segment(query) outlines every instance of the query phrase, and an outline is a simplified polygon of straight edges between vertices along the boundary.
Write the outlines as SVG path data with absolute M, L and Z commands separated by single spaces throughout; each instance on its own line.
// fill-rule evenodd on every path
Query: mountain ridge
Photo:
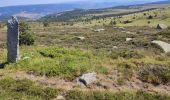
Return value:
M 76 8 L 81 9 L 95 9 L 106 8 L 120 6 L 126 6 L 122 4 L 124 3 L 119 2 L 121 3 L 117 3 L 114 1 L 110 1 L 112 0 L 102 3 L 104 2 L 102 2 L 92 1 L 95 2 L 90 4 L 87 2 L 77 2 L 69 3 L 53 4 L 48 4 L 32 5 L 28 5 L 14 6 L 0 7 L 0 19 L 1 17 L 0 21 L 3 17 L 1 16 L 5 16 L 8 17 L 6 16 L 18 15 L 18 17 L 27 17 L 29 19 L 33 19 L 37 18 L 36 19 L 50 14 L 64 12 L 64 11 L 68 11 L 76 9 Z M 168 3 L 166 2 L 170 3 L 170 0 L 164 0 L 166 1 L 162 1 L 154 2 L 155 3 Z M 131 5 L 135 5 L 139 3 L 141 2 L 139 2 L 137 3 L 132 3 Z M 149 4 L 151 3 L 146 3 Z M 126 2 L 128 2 L 127 0 Z M 130 5 L 130 1 L 129 4 Z M 27 15 L 29 16 L 26 16 Z

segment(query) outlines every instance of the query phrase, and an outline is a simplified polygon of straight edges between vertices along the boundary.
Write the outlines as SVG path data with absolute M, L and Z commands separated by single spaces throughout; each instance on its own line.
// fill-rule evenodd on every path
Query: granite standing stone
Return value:
M 10 63 L 17 62 L 19 59 L 19 25 L 18 21 L 16 17 L 12 17 L 9 21 L 8 19 L 7 28 L 8 28 L 7 31 L 7 61 Z

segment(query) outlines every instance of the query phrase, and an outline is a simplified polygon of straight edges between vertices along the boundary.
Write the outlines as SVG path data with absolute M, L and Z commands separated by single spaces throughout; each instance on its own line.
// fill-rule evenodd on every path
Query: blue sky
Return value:
M 76 1 L 89 1 L 87 0 L 0 0 L 0 6 L 7 6 L 18 5 L 22 5 L 37 4 L 43 4 L 58 3 L 62 3 Z M 134 2 L 143 1 L 147 2 L 152 1 L 162 1 L 160 0 L 89 0 L 91 3 L 92 1 L 95 2 L 93 1 L 100 2 L 112 1 L 117 2 Z

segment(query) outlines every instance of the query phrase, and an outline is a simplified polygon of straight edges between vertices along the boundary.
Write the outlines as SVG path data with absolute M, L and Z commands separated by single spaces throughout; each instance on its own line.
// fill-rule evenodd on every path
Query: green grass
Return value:
M 101 65 L 102 61 L 102 60 L 100 57 L 96 56 L 91 52 L 84 51 L 77 49 L 58 48 L 54 47 L 49 47 L 47 48 L 37 48 L 37 49 L 25 52 L 21 58 L 21 61 L 15 64 L 10 64 L 6 66 L 7 70 L 22 70 L 28 72 L 28 73 L 31 72 L 37 75 L 45 75 L 50 77 L 55 76 L 61 77 L 62 78 L 71 80 L 78 76 L 79 76 L 84 73 L 94 71 L 101 73 L 106 73 L 107 71 L 108 70 Z M 28 59 L 22 60 L 24 57 L 31 57 Z M 102 68 L 99 70 L 97 69 Z
M 130 26 L 151 26 L 155 27 L 160 23 L 170 26 L 169 21 L 170 23 L 170 17 L 169 19 L 170 14 L 168 13 L 170 13 L 170 9 L 167 4 L 167 6 L 157 7 L 159 9 L 148 11 L 142 12 L 126 15 L 125 15 L 121 18 L 113 17 L 115 16 L 111 17 L 107 17 L 103 20 L 104 19 L 91 20 L 88 22 L 83 22 L 85 23 L 80 22 L 77 24 L 74 25 L 79 26 L 93 26 L 97 25 L 101 26 L 105 25 L 109 25 L 110 22 L 115 20 L 117 24 L 115 25 L 117 26 L 121 26 L 125 27 Z M 125 24 L 123 22 L 129 20 L 133 22 Z M 151 16 L 149 15 L 153 16 L 153 19 L 148 19 L 148 16 Z M 128 9 L 130 13 L 131 10 L 132 9 Z M 150 21 L 149 25 L 148 22 L 148 21 Z M 112 14 L 114 13 L 113 11 Z M 145 13 L 146 15 L 143 14 Z M 102 15 L 101 13 L 100 15 Z M 90 23 L 92 24 L 89 24 Z

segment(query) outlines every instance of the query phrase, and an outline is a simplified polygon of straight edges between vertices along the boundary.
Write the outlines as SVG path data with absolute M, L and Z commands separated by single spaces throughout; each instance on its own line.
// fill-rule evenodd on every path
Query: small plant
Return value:
M 150 22 L 152 21 L 148 21 L 148 24 L 152 23 Z
M 151 15 L 149 15 L 148 19 L 153 19 L 153 16 Z

